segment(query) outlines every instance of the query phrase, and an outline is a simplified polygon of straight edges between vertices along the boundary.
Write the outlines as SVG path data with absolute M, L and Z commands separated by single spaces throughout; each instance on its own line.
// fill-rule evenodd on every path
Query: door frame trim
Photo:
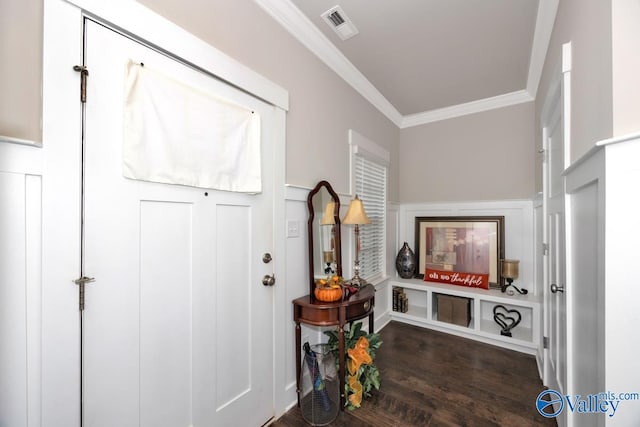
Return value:
M 42 376 L 42 425 L 80 426 L 80 337 L 77 287 L 72 281 L 80 271 L 80 209 L 82 125 L 78 75 L 73 69 L 73 65 L 82 64 L 83 35 L 82 28 L 85 17 L 115 28 L 134 38 L 139 39 L 215 76 L 273 105 L 281 119 L 275 129 L 274 164 L 274 272 L 279 281 L 274 290 L 274 410 L 276 417 L 285 412 L 286 404 L 279 396 L 278 390 L 285 390 L 286 353 L 284 343 L 285 317 L 277 314 L 286 312 L 285 220 L 285 188 L 286 112 L 288 108 L 288 92 L 274 83 L 136 2 L 97 2 L 90 0 L 53 0 L 44 2 L 43 92 L 43 229 Z
M 548 248 L 549 242 L 549 224 L 547 206 L 545 199 L 545 195 L 548 191 L 548 150 L 549 152 L 548 141 L 549 135 L 548 126 L 554 113 L 561 108 L 562 97 L 560 71 L 558 68 L 552 75 L 557 76 L 551 83 L 546 97 L 545 98 L 540 118 L 541 142 L 541 151 L 543 156 L 542 165 L 542 214 L 543 218 L 542 225 L 542 241 Z M 542 282 L 543 306 L 542 320 L 543 324 L 543 336 L 549 337 L 549 312 L 550 308 L 548 304 L 549 282 L 548 260 L 550 255 L 546 252 L 541 258 L 543 265 L 543 278 Z M 548 385 L 550 379 L 549 374 L 550 357 L 548 348 L 543 348 L 543 384 Z
M 137 2 L 98 2 L 94 0 L 60 0 L 75 6 L 85 15 L 97 21 L 130 35 L 136 39 L 160 48 L 171 55 L 189 64 L 193 64 L 227 82 L 271 104 L 288 111 L 289 107 L 288 91 L 231 57 Z

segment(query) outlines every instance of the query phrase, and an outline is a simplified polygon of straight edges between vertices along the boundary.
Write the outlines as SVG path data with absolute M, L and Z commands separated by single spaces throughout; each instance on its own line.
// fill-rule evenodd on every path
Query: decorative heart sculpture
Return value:
M 502 305 L 496 305 L 493 309 L 494 316 L 494 320 L 501 328 L 501 334 L 507 336 L 511 336 L 510 331 L 518 325 L 521 321 L 522 316 L 521 316 L 520 312 L 514 309 L 508 309 Z

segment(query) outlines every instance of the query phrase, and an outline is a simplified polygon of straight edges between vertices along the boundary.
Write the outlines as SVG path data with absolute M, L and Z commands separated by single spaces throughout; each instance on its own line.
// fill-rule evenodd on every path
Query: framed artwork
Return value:
M 500 260 L 504 258 L 504 216 L 457 216 L 453 217 L 415 217 L 415 242 L 417 266 L 416 276 L 425 280 L 486 289 L 499 288 L 503 280 L 501 276 Z

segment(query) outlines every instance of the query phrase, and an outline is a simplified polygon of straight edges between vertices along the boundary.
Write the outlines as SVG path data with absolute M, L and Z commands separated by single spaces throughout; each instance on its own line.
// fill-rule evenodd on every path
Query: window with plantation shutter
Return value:
M 359 254 L 360 266 L 360 276 L 369 282 L 375 282 L 385 276 L 385 246 L 387 184 L 388 152 L 355 132 L 350 130 L 350 142 L 352 146 L 352 179 L 353 191 L 363 202 L 364 208 L 372 224 L 360 226 L 360 250 Z

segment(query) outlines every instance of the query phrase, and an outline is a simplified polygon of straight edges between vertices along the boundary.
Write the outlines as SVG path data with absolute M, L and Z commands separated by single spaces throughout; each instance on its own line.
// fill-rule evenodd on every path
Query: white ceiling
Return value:
M 275 19 L 340 75 L 391 120 L 401 128 L 534 100 L 559 0 L 255 0 Z M 321 17 L 322 13 L 336 5 L 340 7 L 360 32 L 346 41 L 341 40 Z

